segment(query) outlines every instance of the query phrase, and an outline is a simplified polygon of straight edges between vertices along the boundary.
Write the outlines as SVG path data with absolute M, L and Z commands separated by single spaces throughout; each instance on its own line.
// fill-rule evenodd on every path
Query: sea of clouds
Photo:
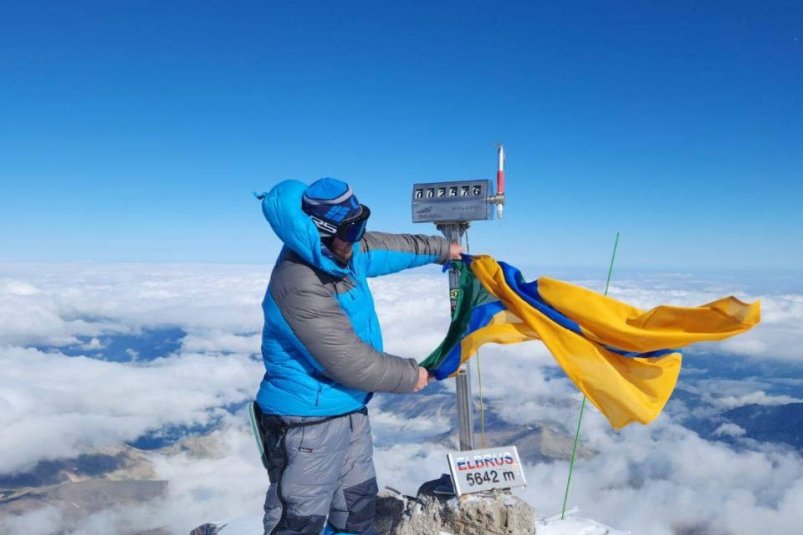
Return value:
M 230 411 L 253 397 L 263 373 L 259 350 L 262 316 L 260 304 L 270 273 L 267 267 L 229 265 L 39 264 L 0 264 L 0 475 L 24 472 L 43 460 L 68 458 L 104 446 L 118 444 L 170 426 L 213 427 L 220 454 L 201 459 L 186 453 L 150 452 L 159 477 L 169 482 L 167 498 L 133 507 L 106 510 L 83 520 L 76 533 L 115 533 L 130 525 L 143 529 L 166 526 L 173 532 L 184 532 L 204 522 L 250 516 L 260 512 L 267 483 L 242 408 Z M 799 454 L 771 443 L 742 449 L 704 439 L 666 413 L 648 427 L 632 426 L 616 433 L 592 407 L 583 419 L 583 439 L 600 454 L 576 465 L 569 504 L 578 507 L 583 515 L 637 534 L 704 533 L 798 533 L 803 523 L 803 463 Z M 610 295 L 645 308 L 664 303 L 695 306 L 733 292 L 744 301 L 762 299 L 763 323 L 751 332 L 715 346 L 718 353 L 791 362 L 803 361 L 803 295 L 780 288 L 762 293 L 759 286 L 684 275 L 656 273 L 622 278 L 612 285 Z M 522 425 L 547 422 L 573 434 L 580 396 L 538 342 L 482 350 L 483 396 L 505 420 Z M 447 277 L 428 268 L 374 280 L 372 286 L 385 338 L 386 351 L 422 359 L 439 343 L 448 326 Z M 446 471 L 445 448 L 426 442 L 452 424 L 442 419 L 411 421 L 374 409 L 375 433 L 381 435 L 375 457 L 380 483 L 413 494 L 420 483 Z M 176 350 L 158 359 L 139 358 L 135 350 L 122 363 L 96 358 L 109 337 L 167 328 L 181 329 L 185 334 Z M 564 460 L 526 467 L 528 487 L 520 492 L 545 517 L 560 511 L 568 467 Z M 710 394 L 727 409 L 750 403 L 781 404 L 803 396 L 769 396 L 758 382 L 710 384 Z M 63 513 L 53 506 L 0 523 L 2 533 L 57 533 Z M 600 291 L 604 283 L 601 279 L 577 277 L 576 281 Z M 65 356 L 64 347 L 73 355 L 85 348 L 87 356 Z M 723 434 L 740 432 L 725 426 Z

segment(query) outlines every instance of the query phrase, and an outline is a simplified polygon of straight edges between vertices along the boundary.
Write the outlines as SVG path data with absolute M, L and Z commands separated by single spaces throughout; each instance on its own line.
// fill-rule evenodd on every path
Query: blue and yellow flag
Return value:
M 656 418 L 670 397 L 678 378 L 682 358 L 679 348 L 695 342 L 721 340 L 747 331 L 760 322 L 760 302 L 748 304 L 730 296 L 698 307 L 657 306 L 647 312 L 581 287 L 546 277 L 527 283 L 516 268 L 487 256 L 466 257 L 460 264 L 460 293 L 452 322 L 444 342 L 421 364 L 440 380 L 451 376 L 484 344 L 491 342 L 504 344 L 541 339 L 570 379 L 617 429 L 635 421 L 646 424 Z

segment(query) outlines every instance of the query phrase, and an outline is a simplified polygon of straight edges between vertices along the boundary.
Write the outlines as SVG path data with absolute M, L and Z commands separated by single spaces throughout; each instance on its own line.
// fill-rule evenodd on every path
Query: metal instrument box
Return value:
M 425 183 L 414 184 L 412 192 L 412 215 L 414 223 L 428 222 L 439 223 L 460 222 L 493 219 L 493 205 L 488 201 L 491 194 L 491 181 L 486 179 Z

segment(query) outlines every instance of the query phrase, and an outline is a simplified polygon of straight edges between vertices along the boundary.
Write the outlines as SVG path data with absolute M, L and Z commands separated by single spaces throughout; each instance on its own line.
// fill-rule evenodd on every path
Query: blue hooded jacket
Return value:
M 257 402 L 264 413 L 291 416 L 331 416 L 351 412 L 364 407 L 374 391 L 411 392 L 418 381 L 418 367 L 415 359 L 405 359 L 384 353 L 380 329 L 367 279 L 434 262 L 444 263 L 449 257 L 449 242 L 442 237 L 367 232 L 360 242 L 353 244 L 353 255 L 347 267 L 340 265 L 325 253 L 318 230 L 312 221 L 301 209 L 302 197 L 307 185 L 298 181 L 288 180 L 280 183 L 262 197 L 262 210 L 271 227 L 284 244 L 273 271 L 263 303 L 265 322 L 262 341 L 262 354 L 266 369 L 257 397 Z

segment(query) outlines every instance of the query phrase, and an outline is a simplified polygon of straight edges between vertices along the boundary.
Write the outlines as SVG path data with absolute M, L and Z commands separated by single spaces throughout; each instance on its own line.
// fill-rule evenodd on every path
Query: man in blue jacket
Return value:
M 265 321 L 261 348 L 266 369 L 257 398 L 270 482 L 265 504 L 264 530 L 266 535 L 338 533 L 345 534 L 370 534 L 374 515 L 377 486 L 372 458 L 373 447 L 366 405 L 374 392 L 410 393 L 426 387 L 429 374 L 414 361 L 383 352 L 380 327 L 366 278 L 388 274 L 434 262 L 443 263 L 460 255 L 461 247 L 440 237 L 364 232 L 371 210 L 359 203 L 347 183 L 325 177 L 308 186 L 298 181 L 283 181 L 262 197 L 263 213 L 284 246 L 275 264 L 263 303 Z

